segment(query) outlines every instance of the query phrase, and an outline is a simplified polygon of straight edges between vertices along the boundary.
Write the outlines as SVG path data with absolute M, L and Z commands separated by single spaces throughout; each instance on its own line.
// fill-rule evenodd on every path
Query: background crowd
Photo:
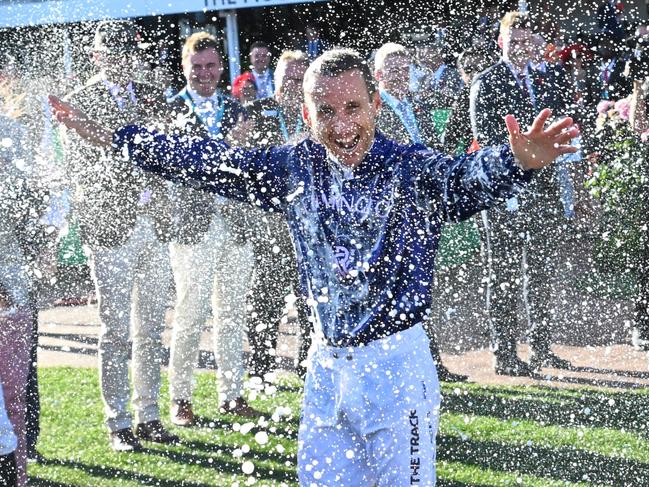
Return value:
M 102 398 L 111 447 L 118 451 L 139 450 L 143 441 L 173 444 L 180 440 L 160 422 L 159 397 L 165 312 L 171 304 L 174 310 L 169 365 L 171 423 L 185 427 L 193 426 L 192 378 L 198 359 L 200 335 L 207 320 L 213 319 L 220 411 L 250 418 L 258 414 L 244 399 L 244 374 L 261 386 L 274 378 L 279 323 L 290 311 L 299 323 L 302 345 L 295 366 L 300 375 L 310 338 L 308 301 L 298 280 L 295 252 L 282 216 L 201 192 L 200 185 L 171 184 L 134 169 L 117 155 L 90 146 L 53 126 L 45 99 L 33 95 L 19 63 L 5 55 L 0 68 L 0 154 L 2 181 L 0 211 L 0 476 L 7 485 L 26 485 L 27 458 L 37 458 L 38 394 L 35 366 L 39 293 L 57 272 L 91 273 L 100 312 L 99 364 Z M 645 105 L 649 67 L 649 30 L 625 15 L 623 4 L 606 2 L 598 10 L 598 30 L 576 34 L 549 33 L 527 12 L 488 12 L 469 23 L 436 27 L 418 37 L 378 45 L 367 56 L 379 86 L 383 107 L 378 120 L 379 131 L 402 143 L 418 143 L 450 155 L 507 142 L 503 115 L 513 113 L 522 125 L 529 125 L 540 109 L 551 107 L 554 117 L 572 116 L 581 128 L 581 150 L 540 172 L 526 191 L 472 221 L 446 227 L 442 239 L 451 260 L 458 240 L 480 241 L 486 270 L 484 322 L 489 329 L 496 374 L 530 377 L 547 367 L 570 369 L 570 361 L 553 353 L 551 331 L 557 318 L 553 301 L 561 252 L 586 233 L 604 235 L 594 257 L 633 276 L 635 303 L 633 346 L 648 348 L 649 336 L 645 141 L 649 136 Z M 235 146 L 262 147 L 298 142 L 310 135 L 301 115 L 302 79 L 309 63 L 327 48 L 342 44 L 339 39 L 321 40 L 318 25 L 308 25 L 293 49 L 275 52 L 271 39 L 250 43 L 249 68 L 226 87 L 220 41 L 203 31 L 189 36 L 182 47 L 181 73 L 148 62 L 141 52 L 136 25 L 128 21 L 99 22 L 89 49 L 96 69 L 65 97 L 94 119 L 109 127 L 146 122 L 187 137 L 215 137 Z M 464 381 L 466 376 L 450 372 L 441 362 L 434 330 L 437 318 L 432 314 L 427 328 L 441 381 Z M 517 353 L 521 320 L 532 352 L 529 361 L 523 361 Z M 71 292 L 64 304 L 83 301 Z M 439 281 L 439 294 L 454 292 Z M 244 337 L 249 346 L 248 362 L 244 361 Z

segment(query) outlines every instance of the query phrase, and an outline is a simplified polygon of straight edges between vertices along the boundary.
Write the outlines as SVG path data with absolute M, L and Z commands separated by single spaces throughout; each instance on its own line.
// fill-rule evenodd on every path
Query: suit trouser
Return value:
M 137 424 L 160 419 L 158 403 L 163 355 L 161 336 L 165 326 L 165 313 L 168 302 L 171 274 L 167 245 L 160 242 L 156 235 L 153 221 L 147 216 L 138 216 L 133 232 L 125 244 L 114 248 L 96 247 L 92 249 L 90 266 L 97 293 L 101 324 L 99 341 L 100 381 L 108 429 L 112 431 L 131 427 L 132 419 L 127 407 L 130 395 L 128 364 L 129 353 L 132 349 L 133 407 Z M 132 345 L 128 340 L 131 333 Z
M 193 385 L 193 372 L 198 360 L 201 334 L 206 321 L 212 313 L 214 347 L 219 379 L 219 401 L 223 403 L 242 396 L 244 371 L 243 342 L 246 326 L 246 298 L 253 266 L 252 244 L 236 242 L 220 215 L 216 213 L 202 241 L 194 245 L 170 244 L 170 254 L 177 294 L 172 335 L 169 374 L 171 397 L 176 400 L 191 400 Z
M 558 217 L 536 215 L 535 217 L 500 209 L 483 212 L 480 224 L 482 237 L 486 240 L 489 278 L 487 292 L 487 308 L 492 348 L 496 355 L 507 356 L 516 352 L 519 301 L 522 297 L 527 323 L 529 343 L 533 351 L 542 353 L 550 350 L 551 325 L 557 314 L 552 301 L 556 282 L 556 267 L 559 260 L 559 250 L 563 242 L 561 221 Z
M 305 343 L 309 343 L 309 329 L 306 306 L 299 284 L 295 251 L 285 219 L 282 215 L 258 212 L 259 217 L 250 219 L 253 246 L 255 257 L 254 275 L 248 308 L 248 338 L 251 350 L 249 362 L 249 370 L 252 375 L 262 376 L 276 368 L 276 355 L 279 324 L 286 304 L 286 298 L 291 292 L 297 297 L 295 303 L 298 313 L 298 318 L 301 335 L 300 359 L 306 358 Z
M 27 486 L 27 458 L 26 427 L 25 422 L 27 382 L 29 367 L 32 337 L 31 333 L 32 323 L 32 312 L 27 308 L 21 308 L 16 312 L 12 312 L 0 315 L 0 384 L 3 388 L 6 411 L 18 440 L 15 455 L 17 470 L 18 486 Z
M 37 365 L 38 347 L 38 339 L 39 335 L 38 328 L 38 310 L 34 307 L 31 311 L 32 315 L 32 345 L 30 355 L 29 371 L 27 381 L 27 400 L 26 423 L 27 447 L 28 456 L 36 454 L 36 447 L 40 433 L 40 396 L 38 380 L 38 369 Z

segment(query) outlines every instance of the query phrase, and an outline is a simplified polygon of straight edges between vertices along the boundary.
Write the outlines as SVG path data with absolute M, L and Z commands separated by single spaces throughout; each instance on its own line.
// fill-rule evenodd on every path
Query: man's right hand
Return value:
M 94 145 L 104 147 L 109 147 L 112 142 L 112 131 L 89 119 L 82 111 L 75 108 L 70 104 L 65 102 L 53 95 L 49 95 L 48 99 L 55 117 L 59 122 L 63 124 L 69 129 L 76 131 L 81 138 Z

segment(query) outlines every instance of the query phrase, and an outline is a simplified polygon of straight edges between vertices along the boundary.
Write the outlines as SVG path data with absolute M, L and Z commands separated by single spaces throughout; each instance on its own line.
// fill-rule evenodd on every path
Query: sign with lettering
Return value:
M 100 20 L 114 18 L 128 18 L 223 10 L 307 3 L 314 3 L 328 0 L 136 0 L 45 0 L 30 2 L 0 2 L 0 28 L 34 25 L 55 24 Z

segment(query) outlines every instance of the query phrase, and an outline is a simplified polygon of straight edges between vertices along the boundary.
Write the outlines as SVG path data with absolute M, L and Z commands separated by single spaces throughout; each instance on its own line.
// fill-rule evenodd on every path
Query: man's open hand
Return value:
M 85 140 L 94 145 L 101 146 L 110 146 L 112 141 L 112 131 L 89 119 L 82 111 L 75 108 L 69 103 L 64 102 L 54 95 L 49 95 L 48 99 L 51 106 L 54 117 L 68 128 L 75 131 Z
M 573 124 L 573 120 L 567 117 L 553 123 L 545 129 L 545 124 L 551 113 L 551 109 L 545 109 L 540 112 L 527 132 L 522 133 L 517 121 L 513 115 L 506 115 L 505 121 L 509 135 L 509 140 L 512 152 L 523 169 L 540 169 L 548 165 L 558 157 L 564 154 L 577 152 L 578 148 L 570 145 L 571 140 L 579 134 L 579 129 Z

